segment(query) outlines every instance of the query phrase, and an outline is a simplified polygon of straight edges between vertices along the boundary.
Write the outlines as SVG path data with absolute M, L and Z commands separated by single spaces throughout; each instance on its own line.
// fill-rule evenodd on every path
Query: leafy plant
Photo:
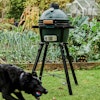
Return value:
M 72 19 L 72 22 L 73 24 L 76 28 L 70 32 L 69 37 L 69 42 L 70 50 L 74 58 L 75 58 L 79 55 L 86 55 L 90 61 L 93 60 L 99 60 L 100 58 L 100 23 L 98 22 L 96 21 L 98 20 L 94 19 L 90 22 L 87 20 L 90 18 L 82 18 L 85 19 L 83 22 L 79 22 L 82 21 L 82 20 L 83 19 L 79 20 L 81 18 L 77 17 L 74 19 Z M 78 24 L 79 23 L 81 24 Z
M 24 34 L 22 34 L 15 32 L 11 31 L 13 32 L 7 32 L 9 31 L 0 33 L 0 47 L 2 47 L 1 51 L 0 49 L 0 54 L 2 54 L 1 57 L 2 59 L 6 59 L 8 63 L 15 63 L 22 62 L 20 63 L 25 62 L 33 62 L 35 58 L 38 46 L 37 47 L 38 40 L 39 42 L 39 38 L 38 34 L 33 33 L 32 31 L 24 32 Z M 35 41 L 34 39 L 35 37 Z
M 8 18 L 15 18 L 13 19 L 18 20 L 20 17 L 24 9 L 24 5 L 22 4 L 27 0 L 9 0 L 10 2 L 10 10 L 8 12 L 8 16 L 7 14 Z
M 32 62 L 33 63 L 36 57 L 38 50 L 39 46 L 40 38 L 39 34 L 37 34 L 34 32 L 30 30 L 27 30 L 21 31 L 22 29 L 22 27 L 18 28 L 15 27 L 12 31 L 5 30 L 1 30 L 0 33 L 0 47 L 2 48 L 0 51 L 0 58 L 4 59 L 5 60 L 9 63 L 30 62 Z M 90 22 L 89 23 L 88 18 L 81 23 L 80 20 L 82 21 L 80 17 L 77 18 L 73 19 L 75 18 L 70 18 L 72 22 L 75 27 L 75 29 L 70 30 L 69 34 L 68 43 L 70 54 L 74 59 L 75 62 L 77 57 L 77 56 L 82 55 L 86 55 L 86 56 L 88 59 L 88 61 L 100 61 L 100 23 L 95 19 L 94 19 Z M 57 62 L 57 63 L 61 61 L 61 56 L 60 49 L 58 45 L 58 43 L 53 43 L 55 44 L 50 43 L 48 50 L 46 61 L 49 62 Z M 43 55 L 43 51 L 40 60 L 41 62 Z M 82 24 L 79 25 L 77 24 L 80 23 Z

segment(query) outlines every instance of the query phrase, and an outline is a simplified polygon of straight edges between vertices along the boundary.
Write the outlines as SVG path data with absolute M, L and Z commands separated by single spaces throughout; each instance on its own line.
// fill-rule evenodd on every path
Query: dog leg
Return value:
M 3 98 L 6 100 L 19 100 L 15 98 L 10 95 L 11 94 L 2 93 Z
M 19 100 L 17 99 L 12 96 L 10 96 L 12 95 L 5 90 L 7 89 L 2 89 L 2 95 L 5 100 Z
M 20 92 L 15 92 L 13 93 L 17 96 L 19 100 L 25 100 L 21 92 L 19 91 Z

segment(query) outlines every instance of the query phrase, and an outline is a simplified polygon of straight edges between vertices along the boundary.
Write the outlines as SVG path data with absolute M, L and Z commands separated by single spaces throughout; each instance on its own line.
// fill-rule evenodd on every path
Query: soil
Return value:
M 100 62 L 73 62 L 73 65 L 74 69 L 90 69 L 94 68 L 98 66 L 100 66 Z M 56 64 L 58 63 L 46 63 L 44 67 L 45 70 L 63 70 L 64 68 L 62 63 Z M 30 63 L 28 64 L 17 64 L 15 65 L 21 66 L 28 70 L 32 70 L 34 64 Z M 37 70 L 39 70 L 41 66 L 41 64 L 40 62 L 37 66 Z M 67 67 L 70 68 L 69 63 L 67 63 Z

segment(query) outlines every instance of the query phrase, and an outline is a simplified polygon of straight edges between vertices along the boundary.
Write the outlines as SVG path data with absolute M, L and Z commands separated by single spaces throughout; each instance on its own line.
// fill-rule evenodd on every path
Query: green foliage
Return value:
M 10 0 L 10 9 L 8 13 L 8 18 L 15 18 L 16 20 L 19 19 L 24 9 L 24 5 L 22 4 L 27 0 Z
M 74 19 L 72 19 L 72 23 L 75 27 L 75 29 L 70 31 L 69 37 L 69 41 L 70 51 L 75 59 L 77 55 L 86 55 L 90 61 L 93 60 L 100 60 L 100 23 L 96 21 L 98 20 L 94 19 L 90 22 L 88 21 L 89 19 L 88 17 L 82 18 L 78 16 L 79 17 L 77 17 Z
M 36 54 L 38 46 L 37 44 L 39 40 L 39 36 L 33 32 L 31 31 L 26 31 L 22 34 L 18 32 L 11 31 L 11 32 L 6 31 L 4 32 L 0 32 L 0 48 L 2 48 L 0 51 L 0 57 L 5 60 L 7 60 L 8 63 L 18 63 L 22 62 L 20 63 L 25 62 L 23 63 L 29 62 L 33 62 L 36 56 Z
M 23 32 L 19 32 L 20 29 L 18 30 L 15 29 L 15 31 L 10 31 L 4 30 L 6 31 L 0 31 L 0 46 L 2 49 L 0 51 L 0 58 L 1 58 L 9 63 L 34 63 L 38 50 L 39 46 L 40 38 L 39 34 L 37 34 L 32 31 L 26 30 Z M 59 46 L 58 48 L 58 43 L 57 45 L 53 44 L 50 44 L 49 47 L 47 55 L 47 57 L 46 61 L 53 62 L 57 62 L 59 61 L 61 57 L 59 56 L 61 56 Z M 41 62 L 43 55 L 43 51 L 40 59 L 40 63 Z
M 38 50 L 39 46 L 40 38 L 39 34 L 36 34 L 32 31 L 27 30 L 23 31 L 22 32 L 22 27 L 13 27 L 13 30 L 11 31 L 4 30 L 0 31 L 0 48 L 2 48 L 0 51 L 0 58 L 4 59 L 5 60 L 10 63 L 21 62 L 31 62 L 33 63 L 36 57 Z M 76 60 L 76 58 L 80 55 L 85 55 L 88 59 L 86 60 L 91 61 L 100 61 L 100 23 L 95 19 L 94 19 L 90 22 L 89 23 L 88 18 L 85 18 L 84 22 L 80 17 L 76 17 L 78 18 L 70 18 L 70 19 L 72 23 L 75 27 L 75 29 L 70 30 L 68 41 L 68 43 L 70 54 L 74 59 L 75 62 Z M 60 49 L 58 45 L 60 44 L 56 43 L 53 43 L 55 44 L 50 43 L 48 50 L 46 61 L 51 62 L 57 62 L 57 63 L 61 62 L 61 56 Z M 41 56 L 42 57 L 43 57 L 43 51 Z M 42 58 L 40 58 L 40 62 L 42 59 Z

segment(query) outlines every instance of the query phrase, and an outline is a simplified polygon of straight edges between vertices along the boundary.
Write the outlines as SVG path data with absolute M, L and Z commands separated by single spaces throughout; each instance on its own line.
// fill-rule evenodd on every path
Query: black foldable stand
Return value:
M 69 62 L 72 73 L 74 80 L 75 84 L 78 85 L 77 79 L 75 74 L 71 59 L 70 58 L 69 51 L 68 50 L 67 43 L 62 43 L 64 42 L 60 43 L 59 42 L 59 46 L 61 51 L 62 59 L 64 67 L 66 78 L 68 88 L 69 92 L 70 95 L 74 94 L 72 92 L 72 90 L 69 77 L 68 70 L 66 62 L 66 58 L 65 53 L 67 54 L 67 58 Z M 49 42 L 42 42 L 39 44 L 40 46 L 38 50 L 37 56 L 33 67 L 32 72 L 33 74 L 36 70 L 36 68 L 40 57 L 44 44 L 45 46 L 44 52 L 43 56 L 42 63 L 39 76 L 40 81 L 42 78 L 44 66 L 46 57 L 49 44 Z

